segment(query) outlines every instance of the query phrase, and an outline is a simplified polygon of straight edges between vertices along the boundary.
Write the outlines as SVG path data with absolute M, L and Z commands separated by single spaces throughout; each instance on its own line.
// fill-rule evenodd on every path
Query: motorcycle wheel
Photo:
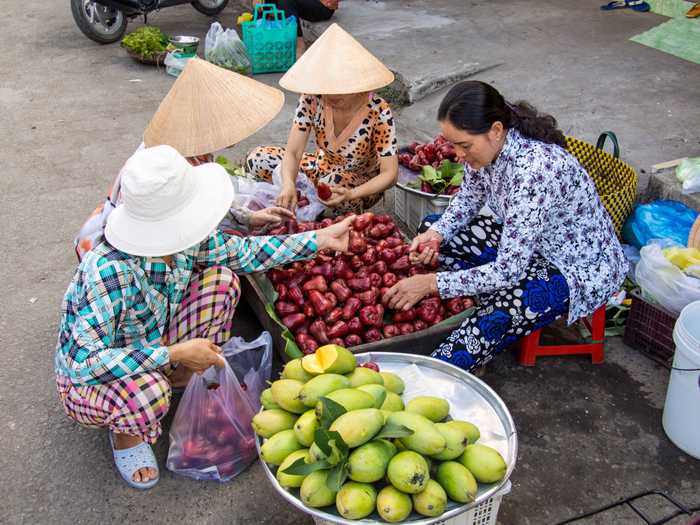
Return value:
M 71 11 L 76 24 L 83 34 L 92 40 L 101 44 L 108 44 L 113 43 L 121 39 L 125 32 L 129 21 L 122 11 L 103 5 L 96 1 L 92 0 L 71 0 Z
M 208 16 L 215 16 L 222 12 L 225 9 L 229 2 L 229 0 L 196 0 L 191 2 L 191 5 L 198 11 Z

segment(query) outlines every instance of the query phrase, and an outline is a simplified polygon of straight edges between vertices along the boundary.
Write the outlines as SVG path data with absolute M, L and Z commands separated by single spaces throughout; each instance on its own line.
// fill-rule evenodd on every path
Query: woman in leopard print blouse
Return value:
M 398 176 L 397 143 L 394 118 L 389 104 L 372 91 L 393 81 L 393 74 L 347 33 L 334 24 L 316 41 L 280 82 L 283 87 L 301 93 L 286 148 L 269 146 L 255 148 L 247 157 L 247 170 L 257 177 L 270 182 L 274 169 L 281 165 L 281 190 L 277 204 L 292 210 L 296 205 L 296 178 L 299 173 L 305 174 L 313 184 L 326 183 L 331 187 L 332 196 L 323 202 L 336 214 L 362 211 L 371 207 L 379 201 L 384 191 L 394 185 Z M 317 146 L 315 153 L 305 153 L 312 132 Z M 355 72 L 354 66 L 364 70 Z

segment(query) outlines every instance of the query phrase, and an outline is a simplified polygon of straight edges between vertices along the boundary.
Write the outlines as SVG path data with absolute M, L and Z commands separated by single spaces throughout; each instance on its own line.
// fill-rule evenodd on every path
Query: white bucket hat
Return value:
M 230 177 L 222 166 L 211 162 L 194 168 L 172 146 L 162 145 L 137 151 L 126 163 L 121 172 L 121 187 L 124 201 L 109 215 L 105 230 L 106 239 L 114 247 L 128 254 L 154 257 L 174 254 L 193 246 L 205 239 L 215 228 L 230 208 L 234 197 L 234 189 Z

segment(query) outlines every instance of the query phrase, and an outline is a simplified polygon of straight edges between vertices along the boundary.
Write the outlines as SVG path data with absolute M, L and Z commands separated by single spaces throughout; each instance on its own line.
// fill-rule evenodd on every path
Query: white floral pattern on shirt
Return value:
M 447 241 L 468 224 L 485 203 L 503 221 L 503 232 L 495 262 L 465 270 L 437 273 L 439 295 L 444 298 L 487 293 L 513 285 L 521 278 L 533 254 L 538 253 L 557 267 L 565 277 L 570 290 L 569 323 L 590 314 L 606 302 L 624 281 L 628 266 L 608 213 L 601 202 L 591 178 L 575 158 L 559 146 L 525 138 L 516 130 L 510 129 L 500 155 L 492 164 L 479 170 L 466 169 L 463 184 L 443 215 L 432 227 Z

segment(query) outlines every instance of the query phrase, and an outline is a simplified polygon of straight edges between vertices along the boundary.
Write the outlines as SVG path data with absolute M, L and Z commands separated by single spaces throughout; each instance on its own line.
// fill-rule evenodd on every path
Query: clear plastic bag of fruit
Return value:
M 188 384 L 176 412 L 170 431 L 170 446 L 165 467 L 177 474 L 200 480 L 229 481 L 248 467 L 256 459 L 255 438 L 250 424 L 254 414 L 254 407 L 228 362 L 222 369 L 211 368 L 201 375 L 194 374 Z
M 222 346 L 224 356 L 236 375 L 255 412 L 260 409 L 260 396 L 267 387 L 267 383 L 271 377 L 272 365 L 272 338 L 269 332 L 263 331 L 259 337 L 247 343 L 242 337 L 233 337 Z

